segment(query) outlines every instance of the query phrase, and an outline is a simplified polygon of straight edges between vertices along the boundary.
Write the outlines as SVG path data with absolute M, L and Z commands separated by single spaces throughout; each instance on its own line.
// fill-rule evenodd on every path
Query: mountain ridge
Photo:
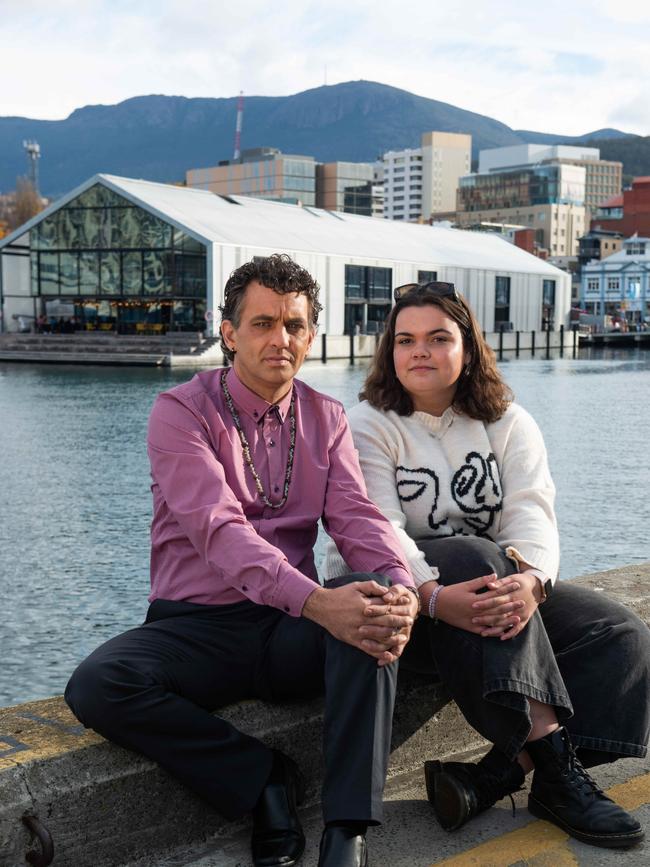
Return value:
M 60 195 L 98 172 L 170 182 L 183 180 L 186 169 L 210 166 L 231 157 L 238 97 L 209 98 L 152 94 L 133 96 L 114 105 L 94 104 L 76 108 L 64 120 L 39 120 L 15 116 L 0 118 L 0 191 L 14 188 L 16 176 L 26 174 L 27 162 L 21 145 L 24 139 L 36 139 L 41 146 L 40 186 L 44 195 Z M 242 138 L 242 148 L 270 146 L 288 153 L 312 155 L 319 161 L 371 161 L 386 151 L 419 146 L 421 133 L 430 130 L 472 133 L 474 155 L 479 149 L 532 142 L 547 143 L 625 142 L 646 140 L 615 129 L 596 130 L 579 137 L 512 129 L 498 120 L 384 84 L 362 80 L 318 87 L 287 96 L 246 96 Z

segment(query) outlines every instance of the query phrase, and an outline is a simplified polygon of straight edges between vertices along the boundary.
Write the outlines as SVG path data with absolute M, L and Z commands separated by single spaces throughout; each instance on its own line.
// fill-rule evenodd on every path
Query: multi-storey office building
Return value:
M 423 178 L 422 153 L 420 148 L 386 152 L 383 157 L 383 180 L 384 200 L 383 215 L 385 219 L 398 221 L 417 222 L 421 220 L 423 209 L 423 197 L 422 190 Z
M 434 212 L 447 210 L 455 207 L 457 181 L 459 177 L 469 171 L 471 164 L 471 135 L 431 131 L 422 134 L 420 148 L 386 152 L 383 157 L 384 175 L 384 215 L 386 219 L 409 221 L 428 221 Z
M 528 144 L 482 150 L 479 155 L 479 173 L 500 171 L 511 168 L 563 164 L 580 166 L 585 169 L 584 203 L 587 213 L 587 226 L 590 217 L 602 202 L 621 191 L 622 183 L 622 162 L 616 161 L 600 160 L 600 149 L 577 146 Z
M 460 178 L 457 196 L 456 224 L 462 227 L 481 221 L 515 224 L 535 229 L 537 242 L 553 256 L 569 256 L 577 254 L 578 238 L 585 232 L 585 167 L 568 164 L 544 164 L 533 166 L 471 174 Z
M 207 191 L 98 174 L 66 195 L 0 242 L 0 299 L 5 327 L 15 327 L 13 316 L 47 316 L 53 307 L 69 310 L 84 328 L 138 333 L 142 325 L 166 329 L 214 329 L 226 279 L 235 267 L 255 257 L 284 251 L 310 271 L 322 286 L 323 311 L 319 329 L 329 335 L 379 331 L 391 306 L 394 286 L 437 279 L 454 282 L 472 305 L 484 331 L 498 330 L 501 325 L 518 330 L 538 330 L 552 305 L 555 328 L 567 320 L 570 304 L 570 276 L 494 235 L 403 223 L 249 197 L 216 195 Z
M 581 296 L 581 306 L 589 313 L 596 315 L 622 315 L 630 322 L 641 322 L 650 318 L 650 238 L 634 236 L 625 240 L 621 250 L 599 261 L 594 259 L 582 268 Z
M 323 209 L 371 216 L 375 215 L 379 205 L 376 185 L 374 179 L 375 169 L 372 163 L 358 163 L 338 161 L 316 165 L 316 206 Z
M 316 161 L 310 156 L 284 154 L 274 148 L 256 148 L 242 151 L 241 159 L 220 161 L 218 166 L 187 170 L 186 175 L 186 185 L 221 195 L 246 195 L 292 203 L 300 203 L 311 206 L 316 205 Z

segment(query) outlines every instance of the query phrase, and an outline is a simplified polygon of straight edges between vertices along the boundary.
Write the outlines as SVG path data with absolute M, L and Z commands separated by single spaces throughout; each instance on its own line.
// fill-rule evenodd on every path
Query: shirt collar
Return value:
M 256 394 L 241 382 L 231 366 L 226 376 L 226 382 L 234 403 L 242 411 L 249 415 L 255 422 L 260 422 L 272 407 L 277 406 L 280 422 L 284 423 L 289 410 L 293 388 L 276 404 L 272 404 Z

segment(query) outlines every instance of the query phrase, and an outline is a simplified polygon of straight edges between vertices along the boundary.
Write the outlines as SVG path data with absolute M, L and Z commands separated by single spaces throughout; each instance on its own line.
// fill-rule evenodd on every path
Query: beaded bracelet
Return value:
M 428 616 L 433 620 L 435 620 L 435 614 L 437 598 L 444 585 L 438 584 L 431 594 L 428 605 Z

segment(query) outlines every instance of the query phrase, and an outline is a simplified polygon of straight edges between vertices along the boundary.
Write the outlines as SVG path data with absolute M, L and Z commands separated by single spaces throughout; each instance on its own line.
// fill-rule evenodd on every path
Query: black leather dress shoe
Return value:
M 325 828 L 321 840 L 318 867 L 367 867 L 368 863 L 367 845 L 365 835 L 359 834 L 354 830 L 343 826 L 334 826 Z
M 304 796 L 304 781 L 294 761 L 278 751 L 274 751 L 274 763 L 270 780 L 265 787 L 252 813 L 253 819 L 253 832 L 251 841 L 252 857 L 255 867 L 291 867 L 299 862 L 305 847 L 305 837 L 298 817 L 297 808 Z

